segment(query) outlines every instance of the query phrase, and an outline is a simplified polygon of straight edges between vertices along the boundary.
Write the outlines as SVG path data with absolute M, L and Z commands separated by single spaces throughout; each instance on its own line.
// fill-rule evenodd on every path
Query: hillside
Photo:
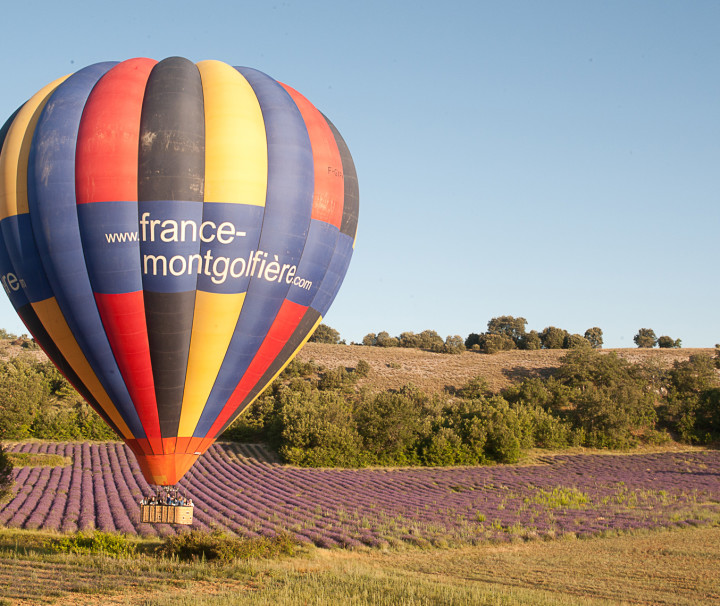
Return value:
M 498 390 L 517 380 L 528 377 L 547 375 L 559 366 L 567 350 L 506 351 L 491 355 L 470 351 L 459 355 L 439 354 L 416 349 L 370 347 L 355 345 L 335 345 L 308 343 L 298 355 L 298 359 L 306 362 L 312 360 L 328 368 L 342 366 L 354 368 L 359 360 L 365 360 L 371 367 L 370 375 L 359 382 L 359 386 L 369 386 L 379 390 L 396 389 L 411 383 L 427 392 L 442 392 L 447 386 L 459 387 L 473 377 L 484 376 L 492 390 Z M 669 367 L 677 360 L 686 360 L 692 355 L 702 353 L 713 356 L 715 349 L 709 348 L 660 349 L 602 349 L 606 353 L 612 351 L 632 362 L 653 361 L 663 367 Z
M 317 343 L 307 343 L 298 355 L 298 360 L 306 362 L 311 360 L 329 369 L 341 366 L 354 369 L 359 360 L 365 360 L 372 367 L 369 376 L 359 381 L 359 386 L 366 386 L 376 390 L 398 389 L 407 384 L 412 384 L 428 392 L 442 392 L 448 387 L 460 387 L 470 379 L 479 376 L 484 377 L 493 391 L 500 390 L 515 381 L 534 376 L 546 376 L 559 366 L 567 350 L 508 351 L 490 355 L 470 350 L 459 355 L 440 354 L 418 349 L 395 347 L 391 348 L 371 347 L 356 345 L 333 345 Z M 619 356 L 632 362 L 653 361 L 663 367 L 669 367 L 677 360 L 687 360 L 691 355 L 702 353 L 713 356 L 715 348 L 648 349 L 624 348 L 620 349 L 602 349 L 603 353 L 616 352 Z M 47 359 L 41 349 L 29 349 L 22 346 L 20 341 L 1 340 L 0 345 L 0 361 L 19 355 L 31 356 L 39 360 Z

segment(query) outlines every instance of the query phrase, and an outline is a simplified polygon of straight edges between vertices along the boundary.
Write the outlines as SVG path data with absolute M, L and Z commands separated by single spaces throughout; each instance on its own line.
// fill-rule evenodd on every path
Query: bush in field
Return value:
M 532 330 L 521 337 L 519 348 L 525 350 L 538 350 L 542 348 L 542 342 L 539 334 L 536 330 Z
M 655 410 L 655 395 L 645 390 L 645 383 L 638 368 L 614 354 L 602 354 L 590 348 L 579 348 L 569 351 L 555 376 L 556 380 L 570 389 L 571 408 L 567 412 L 567 416 L 577 428 L 585 432 L 585 443 L 589 446 L 620 448 L 636 444 L 638 434 L 654 430 L 657 417 Z
M 130 557 L 135 554 L 137 543 L 120 534 L 97 531 L 89 534 L 81 533 L 48 540 L 47 547 L 52 550 L 59 553 L 90 554 L 100 554 L 117 557 Z
M 527 319 L 520 317 L 516 318 L 512 316 L 500 316 L 491 319 L 488 323 L 486 332 L 490 335 L 503 335 L 508 337 L 512 340 L 516 347 L 519 347 L 526 332 L 525 327 L 527 324 Z
M 377 334 L 374 345 L 380 347 L 399 347 L 399 339 L 395 337 L 391 337 L 387 331 L 382 331 Z
M 487 354 L 494 354 L 503 351 L 511 350 L 518 348 L 512 338 L 504 334 L 485 334 L 481 347 Z
M 633 339 L 638 348 L 652 348 L 656 346 L 657 340 L 655 333 L 652 329 L 646 328 L 641 328 L 638 332 Z
M 456 354 L 460 354 L 466 351 L 464 341 L 460 335 L 449 335 L 446 339 L 443 348 L 443 353 Z
M 569 333 L 565 330 L 552 326 L 550 326 L 543 329 L 539 336 L 544 349 L 562 349 L 564 345 L 565 340 Z
M 563 344 L 563 349 L 572 349 L 580 347 L 591 347 L 590 342 L 584 337 L 578 334 L 568 334 L 565 338 Z
M 316 390 L 296 391 L 286 387 L 277 395 L 281 445 L 279 453 L 286 462 L 303 466 L 325 467 L 330 466 L 353 466 L 357 464 L 362 442 L 353 417 L 353 405 L 338 391 L 320 391 Z
M 714 440 L 720 432 L 717 420 L 718 413 L 713 407 L 718 401 L 717 391 L 720 385 L 716 370 L 715 360 L 707 355 L 692 355 L 687 361 L 676 361 L 668 374 L 668 389 L 667 404 L 663 411 L 663 419 L 667 427 L 674 432 L 684 441 L 692 443 L 707 443 Z
M 11 461 L 7 454 L 7 451 L 4 445 L 0 444 L 0 503 L 3 503 L 8 500 L 12 496 L 13 492 L 14 479 L 13 476 L 13 466 Z
M 666 335 L 662 335 L 657 340 L 657 344 L 659 348 L 681 348 L 682 344 L 680 339 L 674 340 L 670 337 Z
M 210 533 L 193 530 L 189 532 L 180 533 L 166 538 L 164 544 L 157 548 L 156 553 L 159 557 L 174 558 L 185 561 L 215 561 L 228 562 L 239 559 L 243 560 L 274 557 L 280 555 L 293 555 L 296 551 L 298 544 L 297 540 L 286 534 L 280 534 L 273 537 L 264 537 L 244 538 L 229 536 L 219 531 Z
M 423 422 L 425 414 L 422 400 L 398 392 L 385 392 L 370 396 L 366 396 L 359 401 L 354 412 L 354 419 L 363 443 L 363 450 L 369 453 L 373 459 L 379 463 L 388 462 L 410 464 L 415 461 L 414 447 L 419 435 L 423 433 Z
M 319 324 L 309 339 L 310 342 L 333 344 L 340 344 L 340 333 L 336 330 L 324 324 Z
M 21 357 L 17 357 L 7 361 L 0 361 L 0 434 L 7 439 L 19 439 L 31 436 L 31 430 L 32 424 L 41 404 L 49 399 L 51 393 L 50 384 L 41 366 Z
M 603 331 L 598 327 L 593 327 L 586 330 L 584 334 L 585 339 L 587 340 L 594 349 L 598 349 L 602 348 L 603 342 Z

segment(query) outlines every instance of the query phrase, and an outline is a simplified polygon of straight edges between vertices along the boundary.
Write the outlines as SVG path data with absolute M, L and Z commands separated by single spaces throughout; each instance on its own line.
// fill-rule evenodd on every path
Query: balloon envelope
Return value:
M 163 485 L 176 483 L 194 462 L 292 359 L 324 317 L 342 282 L 353 251 L 358 215 L 357 179 L 351 155 L 337 129 L 299 93 L 260 72 L 215 61 L 193 62 L 174 56 L 159 62 L 145 58 L 94 64 L 46 86 L 14 113 L 0 131 L 0 269 L 3 287 L 25 325 L 60 370 L 134 452 L 149 483 Z

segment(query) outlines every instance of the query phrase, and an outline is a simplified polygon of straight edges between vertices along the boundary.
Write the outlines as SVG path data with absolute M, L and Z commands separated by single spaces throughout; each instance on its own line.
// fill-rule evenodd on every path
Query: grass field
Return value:
M 250 604 L 365 604 L 412 605 L 525 604 L 554 605 L 661 604 L 693 605 L 720 604 L 720 527 L 656 531 L 605 538 L 522 542 L 451 549 L 349 550 L 307 548 L 297 557 L 217 565 L 160 560 L 144 555 L 127 558 L 47 553 L 41 545 L 48 536 L 33 531 L 0 531 L 0 605 L 36 604 L 79 605 L 119 604 L 172 606 Z

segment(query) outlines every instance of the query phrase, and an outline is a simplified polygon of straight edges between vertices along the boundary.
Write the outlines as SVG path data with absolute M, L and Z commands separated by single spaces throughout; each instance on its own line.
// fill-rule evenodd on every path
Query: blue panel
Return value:
M 8 217 L 0 223 L 0 227 L 10 261 L 14 269 L 14 273 L 20 281 L 22 287 L 29 302 L 34 303 L 51 298 L 53 294 L 42 264 L 32 231 L 30 215 L 25 213 Z
M 258 71 L 247 68 L 236 68 L 246 78 L 258 98 L 265 122 L 268 145 L 268 188 L 259 250 L 271 252 L 279 251 L 284 263 L 298 266 L 307 237 L 310 222 L 314 184 L 314 171 L 312 151 L 308 134 L 302 116 L 289 95 L 275 80 Z M 273 281 L 253 277 L 250 281 L 245 301 L 234 333 L 217 379 L 195 431 L 194 436 L 205 436 L 255 356 L 288 293 L 289 287 L 287 280 Z
M 335 252 L 331 263 L 326 274 L 319 291 L 312 303 L 311 307 L 319 312 L 324 317 L 338 292 L 347 271 L 353 252 L 353 238 L 341 232 L 338 239 Z
M 140 247 L 138 237 L 138 216 L 137 203 L 112 201 L 81 204 L 77 206 L 79 225 L 87 271 L 94 292 L 104 294 L 123 294 L 142 290 L 142 281 L 140 271 Z
M 324 221 L 312 220 L 303 254 L 297 269 L 297 274 L 287 295 L 287 299 L 302 306 L 309 307 L 317 294 L 332 258 L 339 233 L 338 228 Z
M 65 318 L 83 353 L 134 436 L 140 438 L 145 434 L 116 363 L 99 315 L 88 276 L 80 234 L 75 196 L 75 153 L 78 128 L 84 105 L 94 85 L 115 63 L 107 62 L 89 66 L 72 75 L 55 90 L 42 112 L 33 137 L 28 165 L 28 199 L 33 230 L 42 262 L 54 294 Z
M 23 287 L 24 281 L 24 273 L 18 272 L 14 267 L 10 258 L 6 241 L 3 233 L 4 229 L 0 229 L 0 280 L 5 291 L 8 296 L 13 307 L 17 310 L 29 303 Z M 12 220 L 17 218 L 16 215 L 5 219 L 2 223 L 3 227 Z

